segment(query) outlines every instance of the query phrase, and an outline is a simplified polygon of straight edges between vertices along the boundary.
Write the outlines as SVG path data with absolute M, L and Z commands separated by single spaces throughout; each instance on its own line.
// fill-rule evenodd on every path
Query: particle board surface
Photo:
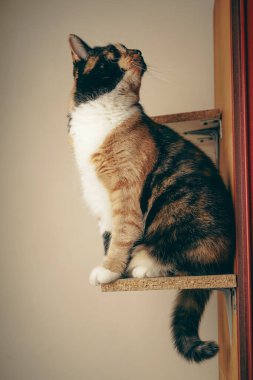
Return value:
M 215 289 L 236 288 L 236 275 L 230 274 L 228 275 L 220 275 L 198 276 L 191 276 L 169 277 L 147 278 L 138 279 L 134 278 L 120 279 L 114 282 L 109 284 L 105 284 L 101 285 L 102 292 L 132 291 L 155 290 L 182 289 Z

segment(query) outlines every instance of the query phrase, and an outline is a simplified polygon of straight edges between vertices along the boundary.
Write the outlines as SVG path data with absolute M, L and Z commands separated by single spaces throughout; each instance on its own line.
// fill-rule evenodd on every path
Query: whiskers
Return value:
M 169 73 L 163 72 L 159 70 L 158 71 L 155 67 L 148 64 L 146 64 L 147 72 L 150 75 L 156 79 L 157 79 L 164 82 L 169 83 L 170 83 L 169 77 Z M 131 66 L 140 69 L 140 70 L 144 68 L 143 67 L 142 65 L 137 63 L 138 62 L 132 62 Z M 169 69 L 168 71 L 170 71 Z
M 151 64 L 147 64 L 147 73 L 156 79 L 157 79 L 164 82 L 169 83 L 170 83 L 169 79 L 169 71 L 171 70 L 167 70 L 167 72 L 163 72 L 159 70 L 158 71 L 156 67 L 149 65 Z
M 155 66 L 148 64 L 146 64 L 147 73 L 154 78 L 158 80 L 162 81 L 166 83 L 171 83 L 170 79 L 169 81 L 170 75 L 169 76 L 170 69 L 168 69 L 165 71 L 158 70 Z M 141 63 L 135 62 L 137 61 L 132 61 L 131 63 L 131 67 L 133 67 L 143 70 L 144 68 Z M 118 64 L 120 58 L 116 58 L 110 60 L 111 63 Z
M 135 68 L 142 72 L 146 71 L 148 75 L 149 75 L 154 78 L 155 78 L 155 81 L 159 80 L 165 83 L 170 83 L 169 79 L 168 81 L 168 77 L 166 74 L 159 71 L 150 66 L 145 64 L 145 66 L 140 63 L 139 65 L 137 62 L 132 62 L 131 64 L 131 68 Z
M 143 70 L 145 68 L 140 64 L 139 64 L 136 62 L 132 62 L 131 65 L 131 67 L 135 67 Z

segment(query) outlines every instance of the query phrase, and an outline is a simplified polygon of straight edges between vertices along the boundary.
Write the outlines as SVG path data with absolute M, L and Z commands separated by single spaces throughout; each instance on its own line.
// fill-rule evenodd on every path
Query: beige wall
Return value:
M 72 81 L 70 55 L 67 44 L 67 36 L 70 32 L 79 34 L 92 44 L 120 41 L 128 46 L 141 49 L 148 63 L 163 74 L 146 74 L 142 91 L 143 104 L 150 114 L 161 114 L 209 108 L 213 107 L 212 0 L 123 1 L 7 0 L 1 2 L 1 84 L 2 96 L 0 165 L 1 169 L 1 243 L 0 376 L 1 380 L 152 380 L 217 379 L 217 358 L 199 366 L 184 362 L 173 350 L 168 329 L 168 316 L 171 311 L 174 292 L 155 292 L 120 294 L 101 294 L 99 288 L 91 288 L 88 283 L 88 273 L 99 261 L 102 254 L 102 246 L 96 224 L 82 203 L 78 174 L 67 139 L 66 118 L 68 99 Z M 202 337 L 213 339 L 217 337 L 216 302 L 214 297 L 209 305 L 201 327 Z M 160 81 L 156 76 L 167 79 Z

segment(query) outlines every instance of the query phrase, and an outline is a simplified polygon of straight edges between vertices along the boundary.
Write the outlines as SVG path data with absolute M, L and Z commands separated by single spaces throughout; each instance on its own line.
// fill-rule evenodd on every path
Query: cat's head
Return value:
M 73 74 L 74 78 L 73 97 L 73 101 L 75 105 L 95 99 L 102 95 L 113 91 L 122 96 L 126 96 L 134 102 L 139 100 L 139 91 L 141 83 L 142 74 L 146 71 L 146 65 L 139 50 L 127 49 L 123 44 L 110 44 L 104 47 L 96 47 L 92 48 L 88 45 L 76 35 L 70 34 L 69 39 L 73 62 Z

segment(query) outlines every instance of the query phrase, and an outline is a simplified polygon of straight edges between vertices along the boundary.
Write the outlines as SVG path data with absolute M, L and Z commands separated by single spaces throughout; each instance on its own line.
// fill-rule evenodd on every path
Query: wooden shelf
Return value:
M 167 115 L 157 116 L 152 117 L 152 119 L 158 123 L 170 123 L 181 122 L 199 120 L 203 120 L 220 119 L 221 117 L 221 111 L 218 109 L 212 109 L 210 110 L 206 110 L 190 112 L 174 114 Z
M 232 274 L 227 275 L 220 275 L 198 276 L 190 276 L 170 277 L 148 278 L 138 279 L 134 278 L 120 279 L 114 282 L 109 284 L 105 284 L 101 285 L 102 292 L 132 291 L 157 290 L 182 289 L 215 289 L 236 288 L 236 275 Z

